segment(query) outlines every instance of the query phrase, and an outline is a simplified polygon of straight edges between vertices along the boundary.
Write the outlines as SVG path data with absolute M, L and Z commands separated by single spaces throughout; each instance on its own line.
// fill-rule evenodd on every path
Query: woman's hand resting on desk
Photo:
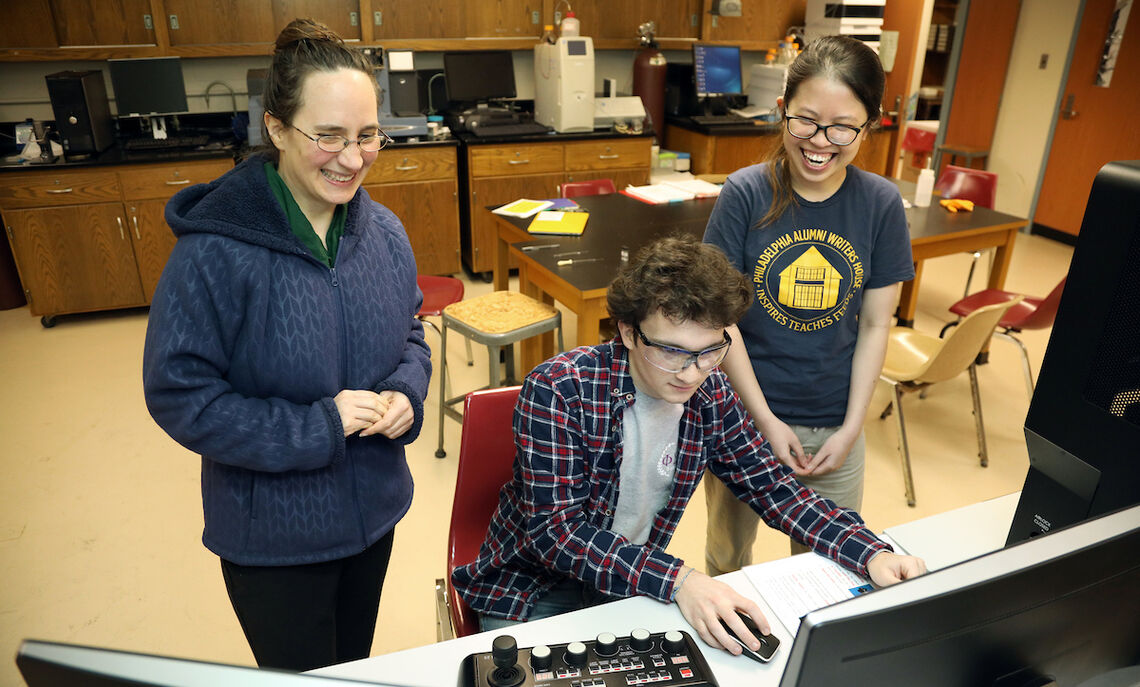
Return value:
M 879 587 L 889 586 L 904 580 L 913 578 L 926 573 L 926 564 L 921 558 L 897 554 L 887 551 L 881 551 L 873 556 L 867 564 L 868 572 L 873 583 Z
M 759 640 L 750 633 L 746 625 L 737 615 L 737 610 L 749 615 L 763 634 L 771 634 L 770 624 L 756 602 L 741 595 L 728 585 L 694 569 L 684 567 L 677 579 L 683 581 L 675 596 L 675 602 L 686 620 L 706 643 L 713 647 L 725 649 L 734 655 L 738 655 L 743 651 L 719 623 L 721 618 L 731 626 L 738 637 L 756 651 L 761 647 Z

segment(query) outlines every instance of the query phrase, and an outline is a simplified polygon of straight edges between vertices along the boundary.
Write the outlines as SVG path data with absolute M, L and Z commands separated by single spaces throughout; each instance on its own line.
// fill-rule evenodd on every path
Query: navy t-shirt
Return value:
M 914 270 L 907 222 L 898 189 L 891 181 L 849 165 L 841 189 L 823 202 L 811 202 L 800 198 L 774 223 L 759 229 L 758 224 L 771 203 L 772 193 L 767 178 L 767 163 L 741 169 L 728 177 L 711 215 L 704 240 L 720 247 L 737 269 L 750 278 L 756 298 L 739 325 L 760 387 L 773 413 L 786 423 L 819 427 L 840 425 L 845 418 L 852 362 L 864 289 L 875 289 L 914 278 Z

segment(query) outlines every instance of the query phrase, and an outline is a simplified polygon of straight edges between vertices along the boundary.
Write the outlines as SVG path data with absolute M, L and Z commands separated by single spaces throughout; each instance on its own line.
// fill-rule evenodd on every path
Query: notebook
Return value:
M 553 203 L 547 200 L 518 199 L 492 210 L 494 213 L 506 216 L 525 218 L 535 214 L 550 207 Z
M 529 234 L 546 235 L 561 235 L 578 236 L 583 233 L 588 217 L 588 212 L 543 211 L 537 214 L 528 227 Z

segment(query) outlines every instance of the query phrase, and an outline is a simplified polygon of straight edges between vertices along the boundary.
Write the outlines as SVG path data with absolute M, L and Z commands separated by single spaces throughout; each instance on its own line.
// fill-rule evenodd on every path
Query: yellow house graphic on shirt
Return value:
M 842 276 L 813 245 L 780 273 L 778 302 L 787 307 L 810 310 L 828 310 L 838 303 Z

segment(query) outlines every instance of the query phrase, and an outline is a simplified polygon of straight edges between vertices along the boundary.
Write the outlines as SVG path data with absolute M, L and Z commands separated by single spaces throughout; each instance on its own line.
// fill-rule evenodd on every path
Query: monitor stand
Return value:
M 165 117 L 160 115 L 144 117 L 149 124 L 154 140 L 155 139 L 163 140 L 168 138 Z

